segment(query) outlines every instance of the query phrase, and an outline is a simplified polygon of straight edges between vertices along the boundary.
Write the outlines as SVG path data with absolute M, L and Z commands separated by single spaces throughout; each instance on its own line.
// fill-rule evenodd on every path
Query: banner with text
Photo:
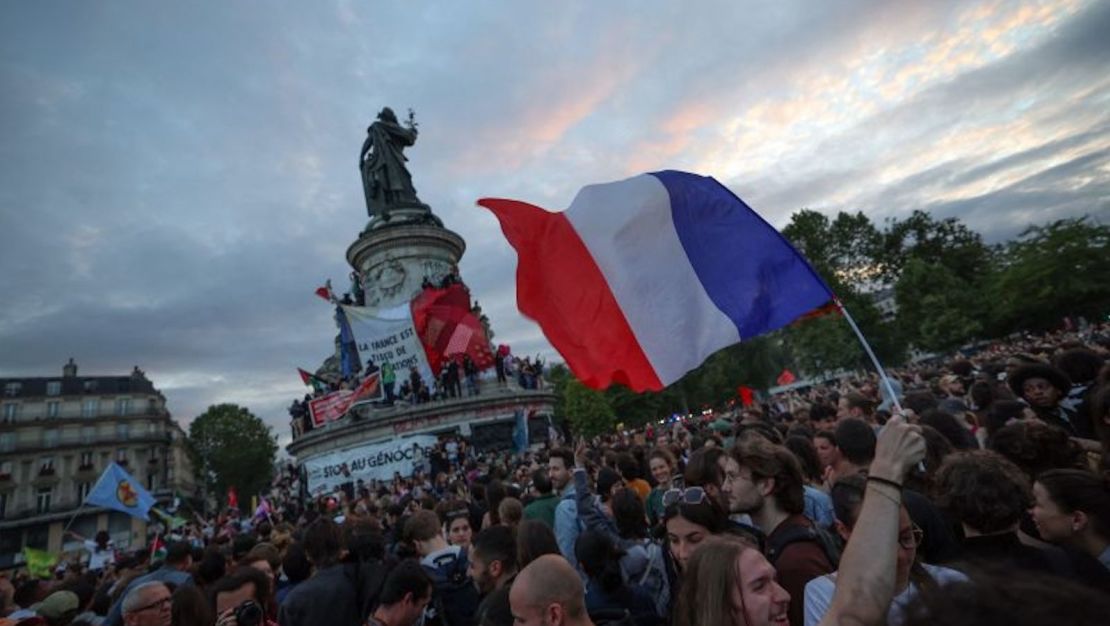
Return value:
M 343 306 L 363 365 L 370 361 L 379 367 L 386 362 L 391 363 L 396 373 L 397 385 L 407 378 L 410 367 L 415 366 L 426 384 L 432 386 L 433 377 L 424 348 L 415 329 L 410 305 L 406 303 L 392 308 L 379 308 Z
M 342 417 L 354 402 L 359 401 L 380 399 L 382 395 L 382 389 L 380 383 L 380 372 L 376 372 L 366 377 L 355 390 L 339 390 L 309 401 L 309 411 L 314 426 L 318 427 Z
M 397 471 L 404 477 L 412 476 L 415 464 L 425 459 L 438 438 L 433 435 L 417 435 L 332 453 L 306 460 L 304 464 L 307 476 L 307 485 L 310 493 L 317 494 L 333 491 L 344 483 L 362 480 L 367 483 L 374 479 L 382 481 L 391 480 Z

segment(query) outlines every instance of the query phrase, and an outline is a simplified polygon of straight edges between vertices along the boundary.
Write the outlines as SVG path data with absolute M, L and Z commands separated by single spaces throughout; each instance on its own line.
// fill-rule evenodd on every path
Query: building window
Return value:
M 58 446 L 59 436 L 59 429 L 48 429 L 43 432 L 43 444 L 45 448 L 52 448 Z
M 6 433 L 0 433 L 0 452 L 9 452 L 14 449 L 15 439 L 15 433 L 8 432 Z
M 5 422 L 9 422 L 14 421 L 18 417 L 19 409 L 19 404 L 15 403 L 5 403 L 3 406 L 3 418 Z
M 97 391 L 97 380 L 86 380 L 83 385 L 84 391 L 88 392 Z
M 116 456 L 116 463 L 123 465 L 128 465 L 128 450 L 125 448 L 118 448 Z
M 147 491 L 155 491 L 156 487 L 155 486 L 155 482 L 156 472 L 149 472 L 147 476 Z
M 93 426 L 82 426 L 81 431 L 81 443 L 93 443 L 96 437 L 95 433 L 97 429 Z
M 49 401 L 46 403 L 47 413 L 47 417 L 52 418 L 57 418 L 60 413 L 60 401 Z
M 130 435 L 130 425 L 126 422 L 118 422 L 116 425 L 116 434 L 117 438 L 122 439 L 127 439 Z
M 96 417 L 99 413 L 99 400 L 94 398 L 95 399 L 87 399 L 82 402 L 82 417 Z
M 60 395 L 61 391 L 61 381 L 48 381 L 47 383 L 46 392 L 48 396 L 56 396 Z
M 83 451 L 80 456 L 80 460 L 79 469 L 93 469 L 93 452 L 89 451 Z
M 4 384 L 4 395 L 8 397 L 16 397 L 19 393 L 21 389 L 21 382 L 9 382 Z
M 77 503 L 83 503 L 88 496 L 92 486 L 92 482 L 81 482 L 77 484 Z
M 130 414 L 131 410 L 131 399 L 127 398 L 121 398 L 116 400 L 116 411 L 117 415 L 124 416 Z
M 52 475 L 54 472 L 54 457 L 50 456 L 46 456 L 41 458 L 40 465 L 40 475 Z
M 51 507 L 53 487 L 44 487 L 38 489 L 36 493 L 36 512 L 40 514 L 48 513 Z
M 0 463 L 0 479 L 10 479 L 12 476 L 13 466 L 11 461 L 4 461 Z

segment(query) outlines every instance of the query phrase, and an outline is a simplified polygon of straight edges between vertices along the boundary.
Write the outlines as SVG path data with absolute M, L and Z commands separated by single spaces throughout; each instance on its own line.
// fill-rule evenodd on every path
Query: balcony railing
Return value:
M 138 433 L 132 432 L 122 436 L 114 432 L 110 434 L 84 435 L 65 435 L 53 438 L 48 441 L 44 439 L 12 442 L 0 448 L 0 452 L 27 452 L 71 447 L 92 446 L 103 444 L 160 443 L 171 444 L 169 432 L 150 433 L 152 432 Z

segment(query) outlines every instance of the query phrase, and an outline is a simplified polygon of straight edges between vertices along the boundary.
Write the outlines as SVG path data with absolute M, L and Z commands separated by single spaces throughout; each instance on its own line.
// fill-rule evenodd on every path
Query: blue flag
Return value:
M 336 310 L 336 321 L 340 331 L 340 340 L 341 348 L 340 352 L 341 362 L 341 373 L 346 378 L 361 370 L 361 365 L 359 361 L 357 347 L 348 319 L 342 307 L 337 305 Z
M 148 516 L 148 512 L 155 503 L 155 498 L 137 481 L 115 462 L 108 466 L 86 498 L 84 503 L 91 505 L 112 509 L 146 520 Z
M 527 416 L 523 410 L 518 409 L 515 413 L 515 423 L 512 436 L 514 452 L 518 453 L 522 453 L 527 450 L 529 443 L 529 433 Z

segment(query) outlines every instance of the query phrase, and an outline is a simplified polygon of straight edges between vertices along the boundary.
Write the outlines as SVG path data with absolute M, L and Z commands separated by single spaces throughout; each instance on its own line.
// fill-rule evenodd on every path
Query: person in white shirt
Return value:
M 67 531 L 69 535 L 82 542 L 84 549 L 90 553 L 88 567 L 89 571 L 100 572 L 108 565 L 114 563 L 116 558 L 115 547 L 107 531 L 102 530 L 97 532 L 95 538 L 91 540 L 73 531 Z
M 887 616 L 887 625 L 894 626 L 901 624 L 904 609 L 917 594 L 922 586 L 938 585 L 967 580 L 964 574 L 952 569 L 920 563 L 917 559 L 916 551 L 923 538 L 923 531 L 912 523 L 906 508 L 902 506 L 899 513 L 899 526 L 895 591 Z M 867 479 L 861 475 L 852 475 L 840 479 L 834 484 L 831 494 L 836 517 L 835 528 L 842 538 L 847 541 L 861 509 Z M 820 622 L 832 603 L 836 587 L 836 572 L 813 579 L 806 584 L 804 595 L 804 626 L 815 626 Z

